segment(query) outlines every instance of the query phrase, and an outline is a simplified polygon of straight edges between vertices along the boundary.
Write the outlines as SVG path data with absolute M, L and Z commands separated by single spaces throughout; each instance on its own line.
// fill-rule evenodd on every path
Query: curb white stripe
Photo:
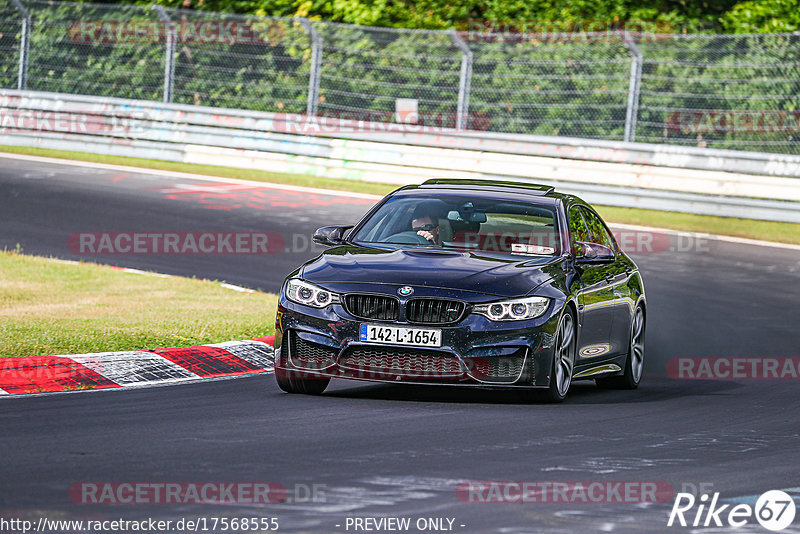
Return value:
M 0 389 L 0 395 L 10 395 L 10 394 L 1 388 Z
M 98 353 L 79 355 L 67 355 L 66 357 L 94 371 L 108 379 L 122 386 L 134 384 L 147 383 L 151 384 L 196 379 L 200 377 L 160 355 L 151 352 L 129 351 L 118 352 Z
M 273 371 L 274 353 L 273 347 L 263 342 L 252 340 L 246 341 L 232 341 L 206 345 L 204 346 L 219 348 L 223 349 L 252 364 L 268 371 Z

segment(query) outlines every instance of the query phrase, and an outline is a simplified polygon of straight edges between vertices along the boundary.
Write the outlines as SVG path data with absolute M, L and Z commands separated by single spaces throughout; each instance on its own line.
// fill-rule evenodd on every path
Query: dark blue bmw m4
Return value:
M 621 250 L 604 222 L 590 206 L 575 196 L 557 193 L 551 187 L 509 182 L 438 179 L 400 189 L 384 198 L 354 227 L 331 226 L 318 229 L 313 240 L 330 248 L 289 275 L 283 285 L 276 319 L 275 370 L 278 385 L 288 393 L 320 394 L 332 378 L 404 383 L 531 389 L 539 399 L 552 402 L 563 401 L 573 380 L 594 379 L 599 387 L 637 388 L 643 371 L 646 310 L 644 287 L 636 264 Z

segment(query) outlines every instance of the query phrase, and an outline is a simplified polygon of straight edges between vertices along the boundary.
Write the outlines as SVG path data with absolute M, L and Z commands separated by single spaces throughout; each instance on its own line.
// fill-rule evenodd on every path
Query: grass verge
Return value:
M 0 356 L 26 356 L 149 349 L 166 347 L 187 346 L 258 337 L 273 334 L 277 295 L 264 293 L 242 293 L 223 288 L 219 282 L 177 277 L 164 278 L 124 272 L 93 264 L 72 265 L 45 258 L 0 251 Z
M 275 173 L 265 171 L 172 162 L 165 161 L 26 147 L 0 146 L 0 152 L 5 152 L 66 159 L 173 171 L 282 184 L 373 194 L 382 196 L 396 189 L 397 185 L 334 179 L 299 174 Z M 632 208 L 624 208 L 605 206 L 595 206 L 607 222 L 659 227 L 692 232 L 698 232 L 796 244 L 800 244 L 800 224 L 689 214 Z
M 800 224 L 700 215 L 652 210 L 603 206 L 595 206 L 597 210 L 607 222 L 657 227 L 692 232 L 715 234 L 760 240 L 796 244 L 800 244 Z

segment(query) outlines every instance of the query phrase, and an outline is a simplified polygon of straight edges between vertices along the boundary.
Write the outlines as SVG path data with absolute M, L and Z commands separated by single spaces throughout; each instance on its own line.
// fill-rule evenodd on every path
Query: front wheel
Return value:
M 599 378 L 595 380 L 598 387 L 606 389 L 637 389 L 643 373 L 644 358 L 645 318 L 644 310 L 641 306 L 637 306 L 634 313 L 631 325 L 631 334 L 628 355 L 626 360 L 625 369 L 622 375 L 613 377 Z
M 324 391 L 330 382 L 330 378 L 317 378 L 309 379 L 281 377 L 276 375 L 276 380 L 280 389 L 288 393 L 295 393 L 313 395 L 319 395 Z
M 576 323 L 574 315 L 570 308 L 566 308 L 559 321 L 554 348 L 553 365 L 548 389 L 537 392 L 538 400 L 551 403 L 558 403 L 563 401 L 569 390 L 571 383 L 575 360 L 576 334 Z

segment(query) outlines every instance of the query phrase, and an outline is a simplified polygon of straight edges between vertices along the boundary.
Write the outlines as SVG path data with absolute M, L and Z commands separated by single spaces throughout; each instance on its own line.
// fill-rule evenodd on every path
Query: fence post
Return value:
M 22 18 L 20 48 L 20 53 L 17 88 L 24 91 L 27 87 L 27 81 L 29 54 L 30 32 L 32 21 L 30 14 L 20 0 L 11 0 L 17 10 Z
M 308 33 L 311 43 L 312 49 L 308 91 L 307 108 L 307 116 L 316 116 L 319 96 L 320 76 L 323 42 L 322 38 L 309 20 L 303 17 L 299 17 L 298 19 Z
M 634 41 L 630 37 L 630 35 L 626 29 L 624 33 L 619 32 L 625 46 L 630 51 L 632 58 L 629 82 L 628 99 L 626 113 L 624 136 L 624 142 L 635 142 L 639 102 L 643 56 Z
M 161 21 L 165 23 L 166 33 L 166 40 L 165 63 L 164 76 L 163 103 L 172 103 L 173 99 L 174 78 L 175 70 L 176 31 L 175 27 L 165 9 L 159 5 L 153 5 L 152 8 L 156 10 Z
M 456 130 L 462 130 L 466 128 L 468 115 L 473 59 L 473 54 L 469 47 L 461 38 L 455 30 L 447 30 L 454 43 L 460 49 L 462 56 L 460 74 L 458 100 L 457 99 Z

